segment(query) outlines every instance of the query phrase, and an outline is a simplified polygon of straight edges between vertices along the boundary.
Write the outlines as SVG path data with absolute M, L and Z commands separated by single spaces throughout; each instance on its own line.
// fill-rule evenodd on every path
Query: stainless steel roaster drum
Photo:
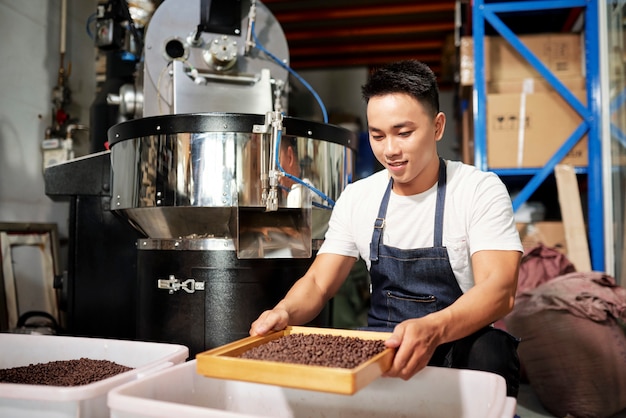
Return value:
M 206 237 L 233 240 L 237 238 L 239 221 L 233 213 L 233 208 L 264 209 L 262 175 L 270 162 L 271 152 L 267 133 L 262 133 L 267 115 L 220 113 L 201 113 L 157 116 L 126 121 L 112 127 L 108 132 L 112 169 L 112 208 L 148 237 L 160 239 Z M 353 132 L 337 126 L 284 116 L 282 120 L 282 141 L 289 141 L 296 146 L 302 176 L 332 202 L 352 179 L 356 144 Z M 313 215 L 313 239 L 321 238 L 328 218 Z M 329 215 L 329 202 L 325 201 L 312 209 Z

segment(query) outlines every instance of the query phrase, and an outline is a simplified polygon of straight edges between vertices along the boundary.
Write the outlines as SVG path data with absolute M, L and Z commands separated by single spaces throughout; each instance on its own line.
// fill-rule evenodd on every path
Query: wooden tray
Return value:
M 242 353 L 252 348 L 289 334 L 299 333 L 306 334 L 324 334 L 355 337 L 363 339 L 374 339 L 385 340 L 392 334 L 385 332 L 361 331 L 325 328 L 299 327 L 294 326 L 263 336 L 248 337 L 196 355 L 198 373 L 207 377 L 262 383 L 294 388 L 342 394 L 353 394 L 370 383 L 391 367 L 395 349 L 387 349 L 358 366 L 352 369 L 294 364 L 280 362 L 238 358 Z

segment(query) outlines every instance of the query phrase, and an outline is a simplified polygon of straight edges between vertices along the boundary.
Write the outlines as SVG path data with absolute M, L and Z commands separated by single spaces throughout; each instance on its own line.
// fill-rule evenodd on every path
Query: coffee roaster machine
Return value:
M 132 307 L 137 340 L 178 342 L 188 346 L 192 354 L 247 336 L 250 324 L 260 312 L 273 306 L 308 268 L 322 241 L 334 202 L 352 177 L 357 144 L 353 132 L 327 123 L 290 117 L 287 113 L 290 75 L 288 45 L 278 21 L 262 3 L 252 0 L 166 0 L 156 9 L 144 34 L 142 68 L 133 85 L 125 85 L 111 98 L 128 120 L 115 124 L 107 131 L 110 151 L 97 154 L 109 158 L 109 178 L 106 209 L 129 228 L 136 256 L 135 279 L 115 292 L 126 300 L 125 289 L 133 289 Z M 279 156 L 281 140 L 294 144 L 302 170 L 297 174 L 284 172 Z M 298 207 L 286 206 L 284 178 L 289 178 L 307 188 Z M 46 169 L 47 184 L 67 175 L 67 166 Z M 123 245 L 111 243 L 104 256 L 112 265 L 117 262 L 116 250 Z M 322 327 L 330 322 L 327 310 L 313 321 Z M 73 164 L 89 164 L 89 157 Z

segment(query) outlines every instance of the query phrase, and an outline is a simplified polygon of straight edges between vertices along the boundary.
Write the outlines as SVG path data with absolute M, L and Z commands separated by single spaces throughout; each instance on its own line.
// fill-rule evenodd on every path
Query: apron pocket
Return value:
M 426 315 L 437 311 L 437 298 L 432 295 L 409 295 L 394 291 L 396 292 L 387 291 L 386 296 L 388 315 L 388 322 L 398 323 L 410 318 L 422 317 Z

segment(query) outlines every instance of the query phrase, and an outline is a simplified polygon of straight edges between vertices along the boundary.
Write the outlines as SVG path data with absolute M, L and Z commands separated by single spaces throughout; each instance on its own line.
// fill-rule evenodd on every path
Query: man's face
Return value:
M 292 146 L 280 146 L 279 155 L 279 161 L 282 168 L 285 172 L 291 175 L 298 177 L 300 176 L 299 167 L 299 163 L 296 155 Z M 282 175 L 279 180 L 280 184 L 288 189 L 294 184 L 294 181 Z
M 434 118 L 428 113 L 424 106 L 408 94 L 398 93 L 372 97 L 369 101 L 367 107 L 368 126 L 370 143 L 373 153 L 378 160 L 388 171 L 394 179 L 394 190 L 397 194 L 410 195 L 425 191 L 433 185 L 437 177 L 438 160 L 436 144 L 442 137 L 445 124 L 445 114 L 439 113 Z

